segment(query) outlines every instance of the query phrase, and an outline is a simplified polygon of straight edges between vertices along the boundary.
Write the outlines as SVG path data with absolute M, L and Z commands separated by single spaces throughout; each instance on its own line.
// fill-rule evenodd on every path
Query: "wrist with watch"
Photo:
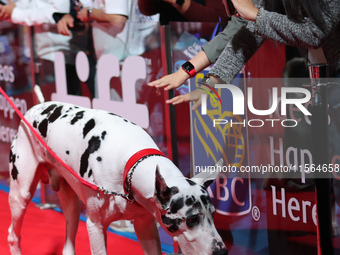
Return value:
M 189 61 L 185 62 L 182 66 L 182 70 L 187 73 L 190 77 L 191 78 L 195 76 L 196 75 L 196 71 L 193 65 Z

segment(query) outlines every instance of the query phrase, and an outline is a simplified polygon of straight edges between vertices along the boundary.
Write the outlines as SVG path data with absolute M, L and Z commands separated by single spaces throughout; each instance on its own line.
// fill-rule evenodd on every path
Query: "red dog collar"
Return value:
M 166 157 L 161 151 L 157 149 L 150 148 L 148 149 L 144 149 L 137 152 L 133 155 L 130 158 L 127 162 L 124 169 L 123 178 L 123 184 L 124 190 L 127 194 L 128 193 L 126 189 L 127 183 L 126 183 L 129 171 L 138 161 L 143 159 L 149 156 L 155 155 L 162 156 Z

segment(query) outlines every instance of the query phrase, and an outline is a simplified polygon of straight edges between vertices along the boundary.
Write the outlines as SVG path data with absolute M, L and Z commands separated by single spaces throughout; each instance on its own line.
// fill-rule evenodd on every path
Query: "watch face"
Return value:
M 176 4 L 180 6 L 182 6 L 183 5 L 185 0 L 176 0 Z
M 194 66 L 188 61 L 186 62 L 182 65 L 182 68 L 191 78 L 195 76 L 196 74 L 196 72 Z
M 194 69 L 194 67 L 190 62 L 186 62 L 181 66 L 188 72 L 189 72 Z

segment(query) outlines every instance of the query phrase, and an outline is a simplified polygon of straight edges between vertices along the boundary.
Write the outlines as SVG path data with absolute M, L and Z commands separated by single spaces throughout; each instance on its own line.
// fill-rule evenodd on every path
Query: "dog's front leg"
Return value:
M 61 204 L 62 209 L 66 222 L 66 237 L 64 246 L 63 251 L 63 255 L 75 255 L 75 240 L 77 232 L 80 214 L 80 201 L 78 197 L 67 182 L 62 178 L 60 181 L 60 189 L 58 193 Z
M 158 231 L 154 217 L 151 214 L 147 213 L 147 215 L 145 215 L 138 217 L 134 219 L 134 226 L 136 234 L 145 255 L 158 255 L 162 254 L 160 241 Z
M 89 238 L 90 242 L 91 250 L 91 254 L 94 255 L 106 255 L 107 253 L 107 247 L 106 243 L 107 239 L 107 230 L 108 224 L 107 226 L 103 226 L 100 221 L 96 222 L 92 221 L 90 216 L 88 216 L 86 221 Z

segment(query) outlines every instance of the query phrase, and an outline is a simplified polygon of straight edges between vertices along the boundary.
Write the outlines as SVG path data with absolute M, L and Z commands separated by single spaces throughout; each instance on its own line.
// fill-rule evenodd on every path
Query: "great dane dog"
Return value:
M 216 177 L 201 178 L 197 176 L 190 179 L 184 177 L 180 170 L 167 157 L 157 155 L 158 148 L 149 135 L 140 127 L 124 118 L 105 111 L 84 108 L 60 102 L 47 102 L 32 107 L 24 116 L 52 151 L 48 151 L 25 123 L 21 122 L 16 136 L 11 147 L 10 158 L 10 185 L 9 202 L 12 215 L 12 221 L 9 231 L 8 240 L 11 254 L 21 254 L 20 241 L 20 231 L 25 212 L 40 180 L 51 185 L 52 189 L 58 192 L 63 213 L 66 219 L 66 240 L 62 254 L 74 254 L 75 240 L 79 219 L 81 201 L 85 204 L 87 212 L 87 225 L 92 255 L 106 254 L 106 230 L 111 222 L 123 219 L 133 219 L 136 234 L 145 254 L 161 254 L 161 248 L 155 220 L 178 242 L 183 253 L 187 255 L 228 254 L 227 250 L 214 225 L 213 218 L 214 207 L 205 189 Z M 101 188 L 105 192 L 99 192 L 79 180 Z M 138 157 L 139 151 L 153 151 Z M 73 170 L 72 175 L 62 163 L 63 162 Z M 54 152 L 62 162 L 51 156 Z M 129 164 L 127 171 L 123 172 Z

